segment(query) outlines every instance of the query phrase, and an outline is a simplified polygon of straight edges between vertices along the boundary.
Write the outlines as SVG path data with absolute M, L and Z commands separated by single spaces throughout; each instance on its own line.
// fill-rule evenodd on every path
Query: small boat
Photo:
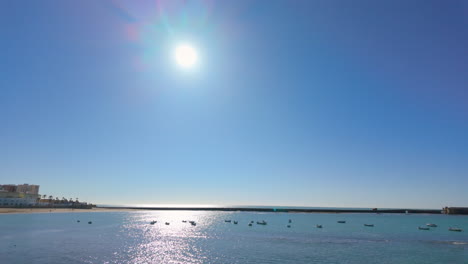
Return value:
M 289 219 L 289 223 L 292 223 L 292 221 L 293 220 Z
M 292 225 L 287 225 L 287 228 L 290 228 L 291 226 Z
M 322 225 L 318 225 L 317 223 L 316 228 L 322 228 Z
M 455 228 L 451 227 L 447 230 L 457 232 L 461 232 L 464 231 L 460 228 Z
M 253 224 L 254 222 L 255 221 L 251 221 L 249 222 Z
M 153 225 L 158 222 L 154 220 L 149 223 L 152 225 Z
M 431 227 L 437 227 L 437 225 L 432 223 L 427 223 L 426 226 Z
M 194 224 L 196 222 L 194 221 L 189 221 L 190 224 Z
M 165 222 L 165 225 L 170 225 L 170 223 L 169 222 Z
M 374 224 L 364 224 L 364 226 L 369 227 L 374 227 Z
M 192 221 L 191 224 L 192 226 L 196 226 L 196 222 Z
M 422 226 L 418 227 L 419 230 L 430 230 L 429 227 L 420 227 Z
M 183 224 L 184 223 L 188 222 L 186 220 L 182 220 Z
M 257 224 L 260 225 L 267 225 L 267 222 L 263 220 L 261 221 L 257 221 Z
M 80 221 L 81 220 L 77 220 L 78 224 Z
M 226 220 L 223 222 L 229 223 L 232 221 L 230 220 Z
M 89 221 L 88 224 L 92 224 L 92 221 Z
M 338 221 L 336 222 L 338 223 L 346 223 L 346 221 L 342 220 Z
M 252 223 L 250 223 L 247 225 L 251 227 L 252 225 Z
M 233 221 L 234 224 L 238 224 L 238 221 Z

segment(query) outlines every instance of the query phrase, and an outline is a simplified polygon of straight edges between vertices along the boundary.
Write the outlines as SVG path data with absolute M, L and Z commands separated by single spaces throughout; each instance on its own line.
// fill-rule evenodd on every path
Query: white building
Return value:
M 39 197 L 39 195 L 35 194 L 27 194 L 14 192 L 10 192 L 0 191 L 0 206 L 6 206 L 10 207 L 13 206 L 31 206 L 36 205 L 36 203 Z

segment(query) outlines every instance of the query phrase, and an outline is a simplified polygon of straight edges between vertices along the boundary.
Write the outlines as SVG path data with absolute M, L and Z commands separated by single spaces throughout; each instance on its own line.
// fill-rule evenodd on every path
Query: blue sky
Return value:
M 2 183 L 33 183 L 41 185 L 41 194 L 74 197 L 101 204 L 205 204 L 439 208 L 443 206 L 466 206 L 468 177 L 468 3 L 463 1 L 295 1 L 174 1 L 4 1 L 0 3 L 0 147 L 0 179 Z M 191 43 L 199 52 L 199 62 L 193 70 L 183 70 L 173 62 L 173 48 L 180 42 Z

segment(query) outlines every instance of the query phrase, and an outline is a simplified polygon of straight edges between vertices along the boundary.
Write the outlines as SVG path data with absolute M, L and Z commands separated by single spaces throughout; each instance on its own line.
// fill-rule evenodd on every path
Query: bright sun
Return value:
M 184 68 L 192 68 L 196 63 L 198 58 L 196 50 L 191 46 L 186 44 L 183 44 L 176 47 L 174 55 L 175 55 L 175 59 L 178 65 Z

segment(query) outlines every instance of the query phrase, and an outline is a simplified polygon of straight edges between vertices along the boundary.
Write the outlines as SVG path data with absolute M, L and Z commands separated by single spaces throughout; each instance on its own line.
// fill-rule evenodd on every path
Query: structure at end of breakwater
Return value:
M 455 214 L 468 215 L 468 207 L 446 207 L 444 208 L 443 209 L 443 213 L 446 214 Z

